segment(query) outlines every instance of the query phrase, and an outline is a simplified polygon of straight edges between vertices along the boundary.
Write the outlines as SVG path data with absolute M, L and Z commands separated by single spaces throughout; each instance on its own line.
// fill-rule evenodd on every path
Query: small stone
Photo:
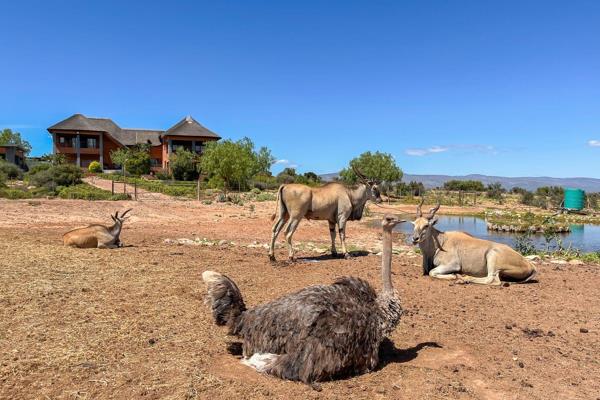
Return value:
M 155 344 L 157 340 L 154 338 L 152 338 L 148 340 L 148 342 L 150 345 L 154 345 Z
M 513 329 L 511 328 L 513 328 L 511 324 L 506 324 L 505 327 L 506 329 L 511 330 Z
M 586 328 L 581 327 L 579 331 L 582 333 L 587 333 L 590 331 Z
M 524 368 L 524 363 L 521 361 L 519 361 L 518 365 L 520 368 Z
M 510 287 L 510 283 L 509 282 L 505 282 L 501 285 L 504 287 Z

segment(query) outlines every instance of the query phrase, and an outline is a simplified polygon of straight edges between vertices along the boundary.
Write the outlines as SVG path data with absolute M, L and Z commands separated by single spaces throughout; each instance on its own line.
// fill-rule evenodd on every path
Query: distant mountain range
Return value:
M 477 180 L 482 182 L 486 185 L 491 183 L 500 182 L 504 188 L 509 189 L 516 187 L 520 187 L 529 190 L 533 190 L 543 186 L 557 186 L 583 189 L 587 192 L 600 192 L 600 179 L 579 177 L 571 178 L 531 177 L 509 177 L 491 176 L 475 174 L 461 176 L 404 174 L 402 181 L 407 182 L 413 181 L 422 182 L 426 188 L 431 188 L 442 187 L 444 183 L 450 180 Z M 331 181 L 338 177 L 338 172 L 320 175 L 324 181 Z

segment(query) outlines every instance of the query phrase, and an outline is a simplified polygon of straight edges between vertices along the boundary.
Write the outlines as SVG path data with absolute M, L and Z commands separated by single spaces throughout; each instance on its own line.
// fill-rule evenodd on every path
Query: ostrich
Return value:
M 295 293 L 286 295 L 268 303 L 247 310 L 240 291 L 234 282 L 226 276 L 212 271 L 205 271 L 202 275 L 208 291 L 207 303 L 211 306 L 216 325 L 227 325 L 230 334 L 240 337 L 243 341 L 243 363 L 252 367 L 258 371 L 284 379 L 311 383 L 341 376 L 365 373 L 374 369 L 379 361 L 378 352 L 382 340 L 393 331 L 399 322 L 402 312 L 400 301 L 391 281 L 392 231 L 395 226 L 403 221 L 391 215 L 386 215 L 383 219 L 382 291 L 378 294 L 367 281 L 354 277 L 340 277 L 333 284 L 309 286 Z

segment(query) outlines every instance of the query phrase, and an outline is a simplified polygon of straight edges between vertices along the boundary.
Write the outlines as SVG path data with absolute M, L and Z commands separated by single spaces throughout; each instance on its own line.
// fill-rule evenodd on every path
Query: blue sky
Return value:
M 366 150 L 390 151 L 404 171 L 412 173 L 458 174 L 477 173 L 511 176 L 600 176 L 600 1 L 555 2 L 551 1 L 297 1 L 164 1 L 30 2 L 1 2 L 2 32 L 0 36 L 0 126 L 18 130 L 34 145 L 34 156 L 52 151 L 46 128 L 74 113 L 114 119 L 122 128 L 167 128 L 188 114 L 225 138 L 249 137 L 259 146 L 268 145 L 280 161 L 273 171 L 295 164 L 300 171 L 333 172 L 347 165 L 348 160 Z

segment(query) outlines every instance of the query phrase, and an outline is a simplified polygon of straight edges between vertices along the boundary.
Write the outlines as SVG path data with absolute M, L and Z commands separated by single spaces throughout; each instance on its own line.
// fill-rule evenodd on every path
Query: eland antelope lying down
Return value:
M 110 215 L 114 222 L 112 226 L 108 227 L 100 224 L 94 224 L 84 228 L 78 228 L 68 232 L 63 235 L 63 242 L 65 246 L 81 248 L 115 248 L 124 246 L 120 240 L 120 234 L 122 227 L 124 221 L 129 218 L 126 214 L 132 209 L 128 209 L 119 216 L 118 210 L 114 215 Z
M 502 280 L 509 281 L 524 282 L 534 279 L 537 273 L 535 266 L 513 249 L 506 245 L 473 237 L 467 233 L 454 231 L 450 232 L 443 232 L 436 229 L 435 225 L 438 221 L 434 214 L 440 209 L 440 204 L 430 210 L 429 214 L 423 216 L 421 209 L 423 201 L 417 208 L 417 217 L 414 223 L 413 244 L 418 244 L 423 255 L 423 275 L 428 275 L 435 278 L 449 280 L 458 279 L 464 282 L 492 285 L 500 285 Z

